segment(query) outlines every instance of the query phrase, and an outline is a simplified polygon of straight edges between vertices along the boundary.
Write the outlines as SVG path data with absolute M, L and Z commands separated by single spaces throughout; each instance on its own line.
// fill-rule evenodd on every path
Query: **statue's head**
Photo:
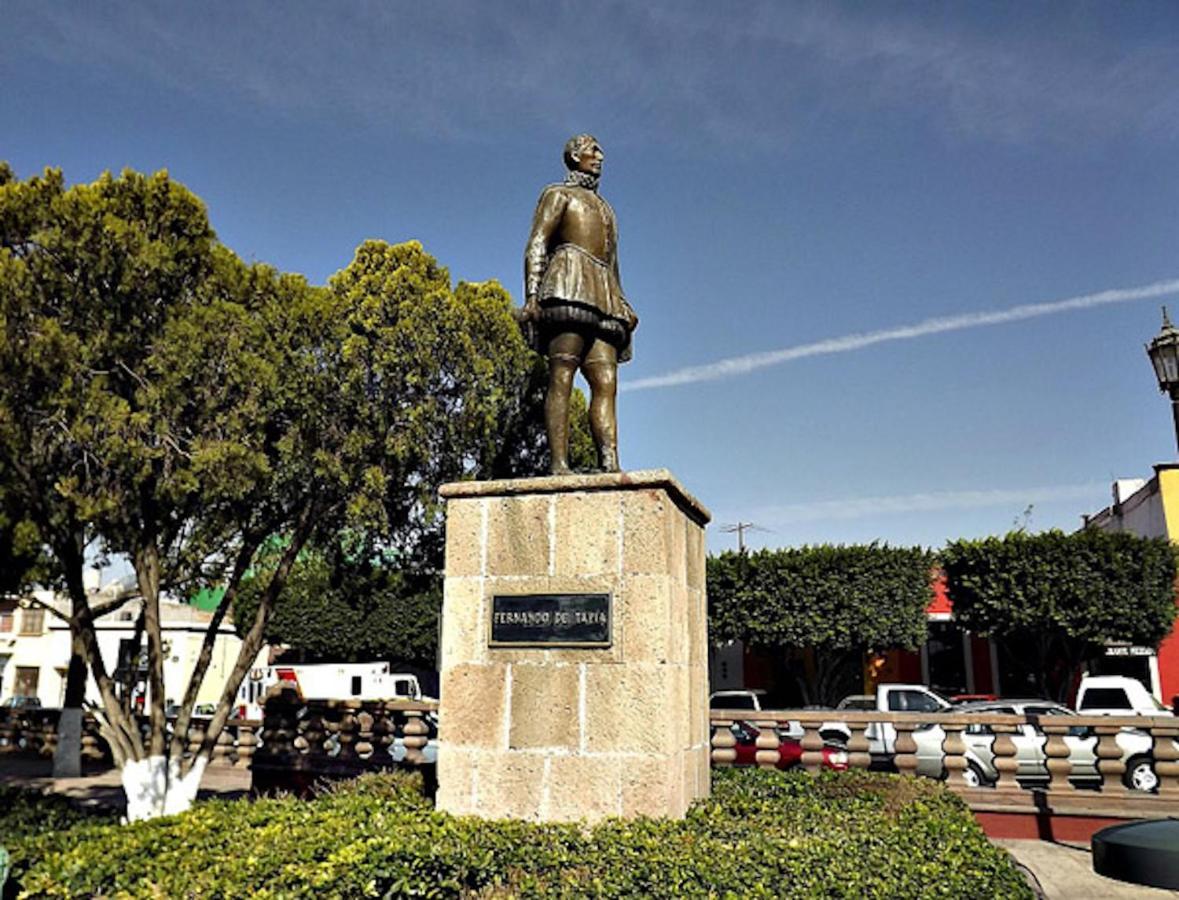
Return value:
M 596 138 L 589 134 L 579 134 L 569 139 L 566 143 L 564 149 L 564 161 L 567 168 L 572 171 L 578 171 L 593 175 L 601 175 L 604 154 Z

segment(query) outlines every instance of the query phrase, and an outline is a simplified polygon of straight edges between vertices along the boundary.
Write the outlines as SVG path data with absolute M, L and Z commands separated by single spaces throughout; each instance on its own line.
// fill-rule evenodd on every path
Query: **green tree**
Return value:
M 150 179 L 130 173 L 67 189 L 58 170 L 20 182 L 6 165 L 0 168 L 0 321 L 4 330 L 0 352 L 0 468 L 4 470 L 6 491 L 51 559 L 43 580 L 65 590 L 73 651 L 62 721 L 63 731 L 79 723 L 85 661 L 90 661 L 106 706 L 118 707 L 113 686 L 96 651 L 92 623 L 99 611 L 90 607 L 83 585 L 84 557 L 98 535 L 92 519 L 109 504 L 103 492 L 104 469 L 99 453 L 117 444 L 119 423 L 127 422 L 126 398 L 136 390 L 137 367 L 160 330 L 169 300 L 190 297 L 207 273 L 213 237 L 199 201 L 161 175 Z M 62 747 L 77 746 L 76 729 L 63 735 Z
M 436 662 L 442 594 L 442 536 L 436 532 L 426 543 L 432 550 L 428 557 L 407 563 L 398 553 L 385 551 L 357 559 L 356 540 L 334 540 L 337 536 L 322 537 L 295 562 L 266 631 L 266 642 L 289 646 L 309 661 L 391 661 L 430 668 Z M 548 473 L 543 407 L 547 378 L 544 359 L 537 357 L 517 397 L 511 399 L 489 471 L 478 470 L 477 477 L 504 478 L 536 476 Z M 571 463 L 575 468 L 589 469 L 596 465 L 596 451 L 588 425 L 587 406 L 583 392 L 575 390 L 571 399 Z M 265 580 L 247 576 L 234 605 L 237 622 L 251 621 Z M 258 561 L 252 574 L 263 573 L 278 560 L 273 552 Z
M 1092 529 L 1068 534 L 1056 530 L 1032 535 L 1017 530 L 1001 538 L 950 542 L 941 555 L 956 620 L 974 632 L 1001 639 L 1014 663 L 1022 663 L 1042 695 L 1066 700 L 1085 666 L 1103 653 L 1107 641 L 1154 645 L 1170 630 L 1176 617 L 1174 548 L 1166 541 Z
M 400 611 L 420 607 L 424 591 L 404 590 L 432 574 L 441 550 L 442 511 L 436 493 L 440 482 L 474 476 L 495 459 L 502 433 L 521 414 L 520 387 L 533 360 L 509 312 L 510 299 L 495 283 L 451 287 L 447 272 L 415 242 L 395 246 L 369 240 L 325 291 L 259 266 L 245 267 L 223 253 L 209 299 L 178 316 L 161 345 L 150 419 L 172 432 L 180 423 L 191 440 L 158 484 L 166 506 L 194 502 L 195 506 L 177 518 L 185 523 L 183 541 L 165 555 L 178 571 L 208 582 L 219 573 L 225 588 L 216 617 L 235 607 L 246 573 L 253 570 L 256 605 L 234 612 L 243 644 L 197 758 L 206 760 L 231 710 L 236 691 L 263 644 L 276 605 L 298 560 L 312 547 L 327 547 L 354 561 L 395 556 L 402 571 L 387 587 L 406 601 Z M 181 734 L 211 651 L 212 627 L 176 726 Z M 139 535 L 128 527 L 121 547 L 140 558 Z M 182 781 L 199 771 L 199 763 L 179 763 Z M 168 757 L 178 759 L 182 748 L 175 737 Z M 208 559 L 220 562 L 219 571 L 209 574 Z
M 266 630 L 267 643 L 291 646 L 305 661 L 326 662 L 390 661 L 426 668 L 435 664 L 441 600 L 441 582 L 434 572 L 411 571 L 397 565 L 396 559 L 358 561 L 343 559 L 318 547 L 310 547 L 297 559 Z M 235 604 L 235 613 L 248 620 L 255 611 L 263 579 L 246 579 Z
M 0 173 L 0 463 L 13 503 L 43 546 L 71 604 L 67 614 L 77 660 L 88 665 L 101 695 L 103 731 L 124 774 L 132 818 L 182 809 L 192 797 L 242 680 L 261 649 L 271 615 L 296 561 L 307 546 L 343 547 L 349 559 L 396 558 L 406 585 L 421 574 L 435 577 L 442 541 L 438 483 L 494 472 L 504 465 L 503 439 L 528 429 L 525 384 L 534 361 L 510 315 L 508 295 L 495 283 L 450 286 L 448 274 L 417 244 L 364 243 L 327 290 L 261 265 L 245 265 L 215 239 L 201 201 L 162 172 L 148 177 L 130 171 L 67 188 L 57 170 L 21 182 L 4 166 Z M 87 547 L 130 558 L 142 597 L 150 698 L 148 733 L 142 734 L 97 650 L 94 609 L 81 583 Z M 223 587 L 171 739 L 165 729 L 160 597 L 165 590 L 184 595 L 211 584 Z M 254 572 L 258 600 L 250 616 L 236 616 L 243 645 L 198 752 L 186 760 L 182 740 L 219 631 L 248 572 Z M 266 566 L 255 565 L 260 549 L 278 547 Z
M 314 658 L 336 660 L 387 659 L 430 666 L 436 657 L 445 525 L 436 489 L 447 480 L 522 477 L 548 472 L 543 412 L 547 375 L 544 360 L 528 350 L 511 314 L 511 298 L 496 282 L 451 284 L 447 272 L 415 242 L 396 246 L 370 240 L 359 247 L 351 264 L 331 280 L 331 292 L 339 304 L 352 368 L 349 374 L 355 417 L 372 421 L 374 440 L 388 452 L 373 473 L 383 498 L 364 515 L 320 532 L 306 553 L 295 563 L 267 630 L 267 640 L 289 645 Z M 589 430 L 584 395 L 577 391 L 571 403 L 571 458 L 574 465 L 590 468 L 597 460 Z M 248 620 L 259 595 L 259 581 L 248 579 L 238 600 L 238 623 Z
M 12 490 L 9 480 L 0 468 L 0 596 L 19 594 L 36 584 L 48 583 L 52 576 L 52 560 L 47 555 L 35 523 L 30 520 L 21 506 L 19 492 Z
M 747 553 L 727 552 L 709 558 L 707 575 L 710 635 L 712 641 L 742 640 L 746 645 L 772 651 L 810 651 L 814 667 L 795 669 L 806 702 L 832 704 L 837 701 L 849 668 L 858 668 L 866 651 L 919 647 L 927 635 L 925 610 L 932 599 L 930 554 L 919 548 L 897 548 L 874 544 L 843 546 L 825 545 Z

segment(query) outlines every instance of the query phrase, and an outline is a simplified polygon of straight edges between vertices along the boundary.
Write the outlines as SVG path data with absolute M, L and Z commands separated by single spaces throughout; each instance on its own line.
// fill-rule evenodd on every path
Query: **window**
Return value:
M 1089 688 L 1085 693 L 1082 699 L 1080 709 L 1130 709 L 1131 706 L 1123 688 Z
M 26 608 L 22 610 L 20 635 L 41 635 L 44 629 L 44 610 L 40 608 Z
M 39 667 L 16 666 L 13 690 L 13 696 L 37 697 L 39 677 Z
M 1050 706 L 1029 706 L 1025 708 L 1025 713 L 1029 715 L 1048 716 L 1072 715 L 1071 711 L 1060 707 Z
M 713 697 L 710 703 L 711 709 L 732 709 L 755 710 L 754 698 L 750 695 L 738 695 L 724 695 Z
M 942 706 L 930 695 L 919 691 L 899 690 L 889 692 L 889 711 L 910 712 L 937 712 L 942 710 Z
M 362 680 L 361 676 L 351 676 L 351 695 L 354 697 L 359 696 L 362 692 Z
M 14 625 L 15 611 L 11 608 L 0 609 L 0 633 L 11 632 L 14 630 Z

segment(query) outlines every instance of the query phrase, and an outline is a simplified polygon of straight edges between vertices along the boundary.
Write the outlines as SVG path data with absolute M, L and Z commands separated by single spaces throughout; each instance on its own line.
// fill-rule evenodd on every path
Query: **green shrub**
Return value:
M 64 796 L 0 785 L 0 846 L 10 847 L 20 841 L 40 834 L 60 832 L 83 823 L 114 822 L 114 814 L 101 809 L 83 809 Z
M 753 770 L 717 770 L 712 798 L 695 804 L 685 820 L 613 820 L 592 828 L 453 817 L 430 809 L 414 782 L 398 775 L 367 776 L 306 802 L 291 798 L 204 802 L 185 815 L 127 826 L 84 825 L 28 837 L 19 846 L 14 870 L 25 896 L 200 897 L 607 897 L 773 896 L 836 897 L 1027 897 L 1031 895 L 1005 853 L 989 843 L 961 801 L 936 783 L 862 772 L 822 775 Z

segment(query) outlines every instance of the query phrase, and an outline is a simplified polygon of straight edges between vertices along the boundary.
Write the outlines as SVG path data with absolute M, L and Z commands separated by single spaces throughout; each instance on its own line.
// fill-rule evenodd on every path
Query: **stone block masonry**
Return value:
M 448 484 L 440 491 L 447 504 L 446 572 L 442 623 L 437 806 L 451 813 L 538 821 L 595 821 L 612 816 L 682 817 L 692 800 L 710 793 L 704 527 L 710 515 L 665 469 L 636 472 Z M 554 610 L 564 596 L 609 595 L 609 643 L 603 646 L 576 646 L 554 632 L 528 643 L 493 641 L 492 603 L 521 603 L 533 610 Z M 569 614 L 536 612 L 500 621 L 571 621 Z

